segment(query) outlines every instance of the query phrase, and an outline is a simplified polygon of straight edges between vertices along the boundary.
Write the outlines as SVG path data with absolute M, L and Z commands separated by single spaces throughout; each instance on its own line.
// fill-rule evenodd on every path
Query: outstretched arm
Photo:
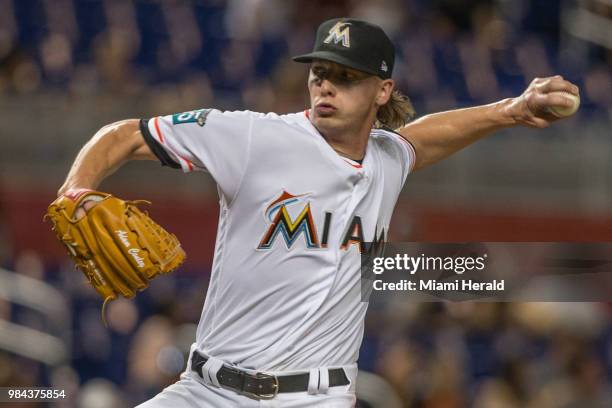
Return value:
M 81 188 L 96 189 L 101 182 L 129 160 L 158 160 L 146 143 L 139 129 L 139 121 L 135 119 L 129 119 L 104 126 L 86 143 L 77 156 L 64 183 L 58 192 L 58 196 L 74 188 Z
M 552 107 L 569 107 L 573 106 L 573 101 L 558 92 L 568 92 L 575 95 L 580 94 L 577 86 L 565 80 L 560 76 L 553 77 L 534 79 L 522 95 L 518 97 L 506 99 L 487 105 L 438 113 L 425 116 L 397 130 L 403 137 L 412 143 L 416 152 L 416 163 L 413 170 L 418 170 L 441 160 L 484 137 L 504 128 L 519 125 L 524 125 L 537 128 L 546 128 L 551 122 L 560 119 L 548 111 Z

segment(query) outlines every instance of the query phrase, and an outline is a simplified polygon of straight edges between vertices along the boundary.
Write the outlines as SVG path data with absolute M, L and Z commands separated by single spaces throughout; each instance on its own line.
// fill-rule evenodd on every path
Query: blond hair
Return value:
M 378 109 L 376 118 L 375 127 L 377 128 L 386 127 L 394 130 L 404 126 L 414 117 L 415 113 L 413 106 L 409 98 L 397 90 L 393 90 L 388 102 Z

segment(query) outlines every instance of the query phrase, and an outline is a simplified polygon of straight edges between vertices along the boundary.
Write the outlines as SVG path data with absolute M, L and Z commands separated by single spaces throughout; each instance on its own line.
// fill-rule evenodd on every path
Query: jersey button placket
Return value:
M 354 175 L 353 182 L 353 186 L 349 203 L 346 209 L 347 213 L 347 222 L 352 214 L 354 214 L 356 209 L 367 193 L 369 188 L 369 177 L 365 171 L 360 171 Z

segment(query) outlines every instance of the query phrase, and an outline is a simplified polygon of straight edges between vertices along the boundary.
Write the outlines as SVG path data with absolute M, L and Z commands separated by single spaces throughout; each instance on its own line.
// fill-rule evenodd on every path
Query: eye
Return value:
M 323 78 L 325 75 L 325 69 L 321 67 L 315 67 L 311 69 L 313 70 L 312 71 L 315 76 L 319 78 Z
M 357 77 L 351 73 L 346 71 L 345 72 L 341 72 L 337 77 L 337 79 L 340 83 L 348 85 L 353 83 L 356 81 Z

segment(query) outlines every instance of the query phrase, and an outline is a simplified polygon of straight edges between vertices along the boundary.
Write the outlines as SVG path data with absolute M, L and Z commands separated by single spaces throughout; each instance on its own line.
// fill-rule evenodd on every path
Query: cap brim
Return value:
M 315 59 L 319 59 L 333 62 L 374 75 L 379 76 L 379 72 L 373 72 L 370 68 L 362 66 L 361 65 L 342 56 L 328 51 L 317 51 L 297 56 L 292 58 L 295 62 L 306 63 L 310 63 Z

